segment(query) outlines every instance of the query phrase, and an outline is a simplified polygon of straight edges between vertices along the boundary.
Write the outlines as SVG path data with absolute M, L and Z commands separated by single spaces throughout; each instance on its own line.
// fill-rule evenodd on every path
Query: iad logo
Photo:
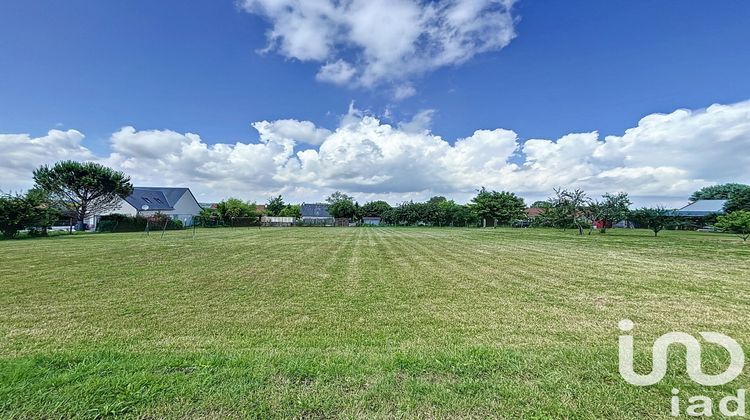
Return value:
M 734 339 L 721 333 L 709 332 L 700 332 L 699 334 L 705 342 L 720 345 L 730 354 L 730 364 L 724 372 L 714 375 L 704 374 L 701 367 L 701 343 L 692 335 L 682 332 L 669 332 L 659 337 L 652 346 L 652 368 L 649 374 L 639 374 L 634 371 L 633 361 L 634 347 L 632 335 L 619 335 L 619 371 L 621 375 L 628 383 L 639 386 L 646 386 L 658 383 L 666 375 L 668 351 L 670 345 L 675 344 L 683 345 L 686 349 L 686 370 L 688 375 L 694 382 L 706 386 L 725 385 L 741 374 L 744 366 L 744 353 L 742 348 Z M 745 416 L 745 389 L 739 389 L 736 396 L 731 395 L 721 399 L 719 403 L 719 411 L 726 416 Z M 711 416 L 713 412 L 713 401 L 707 396 L 695 396 L 688 399 L 689 405 L 686 410 L 687 416 Z M 672 392 L 671 407 L 671 415 L 680 416 L 680 408 L 679 389 L 674 388 Z M 635 326 L 633 322 L 627 319 L 619 321 L 618 325 L 620 330 L 627 333 L 631 332 Z M 729 404 L 736 406 L 730 409 Z
M 619 372 L 628 383 L 640 386 L 652 385 L 660 381 L 666 373 L 667 365 L 668 347 L 673 344 L 680 344 L 685 346 L 687 352 L 686 369 L 689 376 L 693 381 L 706 386 L 715 386 L 725 384 L 733 380 L 742 372 L 744 365 L 744 353 L 741 346 L 733 339 L 723 334 L 712 332 L 699 332 L 700 336 L 707 342 L 720 345 L 729 352 L 731 360 L 729 367 L 722 373 L 717 375 L 707 375 L 702 372 L 701 363 L 701 344 L 694 336 L 681 332 L 669 332 L 659 337 L 655 342 L 652 349 L 652 370 L 649 374 L 643 375 L 634 372 L 633 363 L 633 335 L 619 335 Z M 635 324 L 629 320 L 621 320 L 618 325 L 622 332 L 631 332 Z

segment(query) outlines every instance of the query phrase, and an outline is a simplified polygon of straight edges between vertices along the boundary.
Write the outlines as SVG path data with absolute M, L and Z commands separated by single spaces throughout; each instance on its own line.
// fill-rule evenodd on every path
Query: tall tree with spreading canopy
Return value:
M 471 209 L 483 220 L 492 219 L 502 224 L 509 224 L 513 221 L 525 217 L 525 204 L 523 199 L 510 192 L 505 192 L 489 191 L 483 186 L 471 201 Z
M 725 212 L 730 213 L 735 212 L 741 210 L 750 211 L 750 188 L 734 192 L 729 196 L 729 200 L 725 206 Z
M 750 185 L 735 183 L 728 183 L 726 184 L 722 184 L 705 187 L 695 192 L 691 195 L 690 200 L 692 202 L 699 200 L 716 200 L 720 199 L 725 200 L 729 200 L 733 194 L 745 191 L 750 190 Z
M 44 165 L 34 171 L 33 176 L 36 185 L 43 190 L 62 208 L 66 209 L 76 216 L 78 230 L 82 229 L 85 219 L 91 215 L 103 213 L 117 208 L 120 199 L 125 198 L 133 192 L 133 186 L 130 182 L 130 178 L 124 174 L 102 165 L 91 162 L 61 161 L 51 167 Z

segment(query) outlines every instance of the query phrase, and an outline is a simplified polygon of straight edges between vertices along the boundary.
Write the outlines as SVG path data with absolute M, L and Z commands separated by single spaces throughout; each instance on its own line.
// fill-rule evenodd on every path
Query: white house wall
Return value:
M 195 216 L 200 214 L 201 210 L 200 206 L 189 191 L 186 191 L 180 199 L 175 203 L 173 211 L 165 212 L 166 214 L 179 215 L 186 215 Z
M 117 206 L 110 210 L 109 211 L 88 217 L 84 222 L 89 225 L 89 229 L 95 229 L 99 219 L 101 216 L 113 214 L 122 214 L 133 217 L 137 215 L 138 211 L 124 199 L 119 199 Z

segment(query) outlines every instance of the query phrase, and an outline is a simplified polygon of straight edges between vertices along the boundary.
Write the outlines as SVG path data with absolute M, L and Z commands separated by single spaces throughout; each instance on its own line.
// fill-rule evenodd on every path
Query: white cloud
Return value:
M 399 85 L 394 88 L 393 96 L 395 100 L 402 100 L 410 97 L 416 95 L 416 90 L 413 86 L 406 84 L 408 85 Z
M 80 144 L 85 136 L 77 130 L 50 130 L 45 136 L 33 137 L 27 134 L 0 134 L 0 179 L 0 192 L 9 192 L 29 188 L 31 181 L 32 171 L 40 165 L 53 163 L 60 160 L 90 160 L 95 158 L 91 152 Z
M 623 190 L 658 203 L 684 201 L 691 192 L 705 185 L 722 182 L 750 182 L 750 105 L 749 101 L 730 105 L 714 105 L 702 110 L 678 110 L 668 114 L 650 114 L 622 135 L 602 138 L 596 132 L 567 134 L 556 141 L 541 139 L 520 142 L 515 132 L 502 129 L 476 130 L 472 135 L 450 143 L 428 129 L 435 113 L 431 110 L 420 111 L 411 121 L 392 125 L 351 107 L 335 131 L 317 127 L 310 121 L 282 120 L 257 122 L 252 125 L 259 132 L 260 142 L 209 144 L 198 135 L 167 130 L 140 130 L 127 126 L 111 135 L 109 155 L 97 157 L 83 145 L 83 134 L 74 130 L 52 130 L 45 136 L 35 138 L 25 134 L 0 134 L 0 146 L 4 152 L 0 157 L 0 188 L 6 191 L 31 186 L 31 171 L 39 165 L 62 159 L 96 160 L 126 172 L 140 185 L 187 185 L 205 200 L 231 196 L 263 201 L 273 194 L 281 193 L 291 200 L 319 200 L 333 190 L 342 189 L 362 200 L 384 198 L 393 202 L 439 194 L 466 201 L 479 186 L 513 191 L 531 198 L 547 196 L 555 186 L 585 188 L 591 195 Z
M 508 45 L 515 36 L 513 19 L 511 9 L 515 0 L 384 0 L 380 1 L 360 0 L 343 1 L 333 0 L 240 0 L 239 4 L 247 11 L 269 19 L 272 28 L 267 32 L 268 44 L 264 51 L 275 51 L 284 56 L 300 60 L 322 63 L 316 79 L 339 84 L 351 84 L 370 87 L 383 83 L 395 83 L 394 95 L 398 100 L 413 95 L 414 87 L 398 83 L 441 67 L 460 64 L 481 53 L 500 49 Z
M 330 130 L 316 127 L 315 124 L 309 121 L 300 121 L 292 119 L 284 119 L 272 121 L 262 121 L 253 123 L 252 126 L 259 132 L 261 139 L 278 141 L 285 140 L 292 140 L 311 145 L 319 145 L 331 134 Z
M 321 67 L 316 75 L 317 80 L 340 85 L 344 85 L 350 82 L 356 73 L 356 69 L 349 63 L 341 59 L 334 62 L 327 63 Z

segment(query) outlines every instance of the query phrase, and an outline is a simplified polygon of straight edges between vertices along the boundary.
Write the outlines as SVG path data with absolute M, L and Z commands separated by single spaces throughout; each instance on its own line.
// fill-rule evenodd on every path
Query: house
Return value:
M 267 214 L 267 205 L 263 204 L 256 204 L 256 213 L 261 214 Z
M 374 217 L 366 216 L 362 218 L 362 223 L 365 225 L 371 225 L 376 226 L 381 224 L 381 218 L 379 217 Z
M 544 212 L 543 208 L 536 207 L 526 208 L 525 211 L 526 215 L 529 220 L 532 220 L 539 216 Z
M 335 221 L 328 211 L 328 205 L 319 203 L 309 204 L 303 203 L 300 207 L 302 223 L 308 225 L 334 226 Z
M 697 200 L 680 209 L 672 211 L 672 215 L 678 217 L 696 218 L 697 219 L 711 216 L 724 214 L 724 208 L 728 200 Z
M 155 187 L 135 187 L 132 194 L 119 202 L 116 207 L 106 213 L 92 216 L 87 222 L 91 229 L 95 229 L 100 217 L 107 214 L 122 214 L 130 216 L 149 216 L 157 213 L 169 215 L 174 219 L 179 220 L 186 226 L 192 226 L 194 216 L 199 215 L 202 207 L 197 201 L 191 191 L 187 188 Z

